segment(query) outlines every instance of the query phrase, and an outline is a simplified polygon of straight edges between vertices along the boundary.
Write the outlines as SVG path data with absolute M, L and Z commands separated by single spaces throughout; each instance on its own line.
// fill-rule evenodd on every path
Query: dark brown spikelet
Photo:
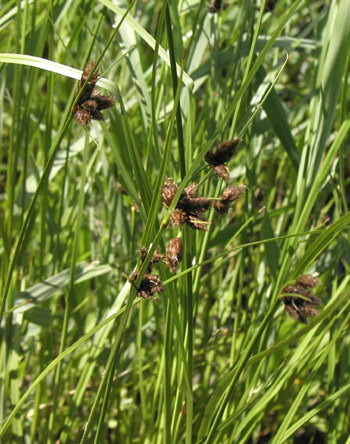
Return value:
M 227 182 L 229 181 L 230 177 L 230 175 L 228 167 L 223 164 L 222 165 L 218 165 L 214 167 L 214 170 L 218 177 L 219 177 L 223 179 Z
M 209 223 L 207 219 L 200 215 L 194 215 L 192 214 L 187 216 L 186 222 L 191 228 L 203 231 L 207 231 L 210 223 Z
M 230 204 L 240 198 L 241 196 L 245 191 L 247 187 L 245 185 L 241 184 L 240 185 L 232 186 L 227 187 L 220 198 L 220 200 L 215 202 L 214 207 L 215 211 L 219 213 L 220 214 L 224 214 L 228 212 Z
M 275 9 L 276 3 L 277 5 L 278 0 L 267 0 L 266 4 L 265 5 L 264 11 L 267 12 L 271 12 Z
M 166 178 L 163 185 L 162 194 L 162 202 L 168 207 L 170 206 L 173 199 L 176 193 L 177 189 L 177 185 L 168 178 Z
M 172 211 L 170 218 L 170 220 L 173 226 L 178 227 L 182 226 L 186 221 L 186 213 L 182 209 L 176 208 Z
M 194 229 L 203 230 L 207 230 L 208 222 L 202 215 L 212 206 L 212 200 L 204 197 L 197 196 L 197 184 L 192 184 L 185 188 L 178 201 L 176 207 L 171 213 L 170 220 L 173 226 L 178 227 L 182 226 L 185 223 Z M 177 191 L 177 185 L 168 178 L 164 182 L 162 192 L 162 200 L 165 205 L 169 207 Z
M 304 323 L 307 323 L 307 318 L 315 316 L 320 312 L 314 307 L 321 305 L 321 301 L 310 293 L 310 289 L 319 284 L 318 279 L 310 275 L 303 275 L 296 280 L 294 284 L 291 284 L 283 288 L 282 293 L 286 295 L 283 299 L 286 312 L 294 319 L 298 320 Z
M 89 62 L 85 67 L 78 85 L 77 90 L 77 95 L 84 86 L 84 91 L 82 95 L 81 95 L 79 99 L 78 104 L 82 103 L 90 97 L 99 78 L 99 74 L 98 70 L 95 70 L 95 62 Z M 91 73 L 92 74 L 89 80 L 88 79 Z
M 188 215 L 192 214 L 199 215 L 203 213 L 209 209 L 212 204 L 212 200 L 202 197 L 197 196 L 197 184 L 192 184 L 184 189 L 184 191 L 181 196 L 178 202 L 177 207 L 183 209 Z
M 311 275 L 307 274 L 300 277 L 296 280 L 296 283 L 301 285 L 306 288 L 312 288 L 316 286 L 320 283 L 318 279 Z
M 217 146 L 214 151 L 209 150 L 206 154 L 204 158 L 207 163 L 213 167 L 218 177 L 223 179 L 228 182 L 229 180 L 229 170 L 224 164 L 232 158 L 235 153 L 237 148 L 241 141 L 241 139 L 237 138 L 230 141 L 224 142 Z
M 150 262 L 155 263 L 156 263 L 162 260 L 163 259 L 163 255 L 160 253 L 159 248 L 155 248 L 157 249 L 154 251 Z M 148 252 L 147 248 L 143 247 L 142 246 L 140 251 L 141 255 L 141 259 L 143 263 L 145 259 L 148 253 Z
M 213 0 L 211 5 L 208 7 L 208 11 L 211 13 L 218 13 L 223 10 L 227 8 L 227 3 L 223 3 L 222 0 Z
M 175 238 L 170 240 L 166 249 L 165 260 L 165 264 L 167 265 L 171 272 L 174 272 L 180 262 L 181 262 L 183 253 L 182 240 L 181 238 Z
M 180 197 L 184 197 L 189 199 L 197 197 L 197 184 L 195 183 L 190 185 L 185 188 L 182 196 Z
M 163 256 L 160 252 L 158 247 L 153 253 L 152 257 L 148 265 L 146 272 L 149 273 L 152 271 L 153 264 L 163 260 Z M 141 261 L 144 262 L 148 253 L 148 252 L 147 248 L 143 247 L 142 246 L 140 251 L 141 257 Z
M 95 63 L 91 61 L 85 68 L 77 88 L 77 96 L 83 87 L 83 91 L 78 100 L 72 112 L 75 116 L 77 123 L 82 126 L 87 126 L 91 120 L 103 120 L 102 110 L 106 109 L 114 105 L 115 99 L 109 96 L 104 96 L 101 92 L 93 90 L 94 89 L 99 77 L 99 73 L 95 68 Z M 92 76 L 88 81 L 88 78 L 92 72 Z
M 217 146 L 214 151 L 208 151 L 205 156 L 206 162 L 214 167 L 220 165 L 224 164 L 230 160 L 234 156 L 235 152 L 241 141 L 241 139 L 239 138 L 232 139 L 234 140 L 224 142 Z
M 177 207 L 182 209 L 188 213 L 198 213 L 202 214 L 210 208 L 212 204 L 212 200 L 202 197 L 196 197 L 190 198 L 183 196 L 179 201 Z
M 145 274 L 142 279 L 140 284 L 137 290 L 138 295 L 143 298 L 155 300 L 155 293 L 160 293 L 164 291 L 164 288 L 162 283 L 156 275 L 149 274 Z M 134 272 L 129 276 L 129 280 L 132 282 L 136 281 L 139 274 L 138 272 Z

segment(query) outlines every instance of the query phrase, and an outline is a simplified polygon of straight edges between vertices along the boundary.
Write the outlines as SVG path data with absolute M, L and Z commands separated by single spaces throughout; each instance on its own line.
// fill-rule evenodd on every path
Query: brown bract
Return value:
M 77 88 L 77 95 L 81 93 L 78 100 L 72 112 L 75 116 L 77 123 L 82 126 L 87 126 L 91 120 L 103 120 L 102 110 L 106 109 L 114 105 L 115 101 L 113 97 L 103 95 L 101 92 L 93 90 L 94 89 L 99 77 L 99 73 L 95 68 L 95 62 L 90 62 L 85 68 Z M 83 88 L 83 93 L 80 92 Z
M 320 312 L 315 307 L 321 305 L 321 301 L 319 299 L 312 295 L 310 289 L 319 284 L 318 279 L 310 275 L 303 275 L 296 280 L 294 284 L 291 284 L 283 288 L 282 293 L 286 295 L 283 299 L 286 311 L 291 317 L 304 323 L 307 323 L 307 318 L 315 316 Z

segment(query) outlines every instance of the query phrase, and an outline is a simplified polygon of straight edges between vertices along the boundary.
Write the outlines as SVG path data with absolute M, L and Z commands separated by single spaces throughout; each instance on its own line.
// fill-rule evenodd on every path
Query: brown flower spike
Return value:
M 171 223 L 175 226 L 180 226 L 185 223 L 194 229 L 206 231 L 209 223 L 203 214 L 209 209 L 212 204 L 212 200 L 202 197 L 197 196 L 197 184 L 192 184 L 184 189 L 177 204 L 170 217 Z M 164 181 L 162 193 L 162 202 L 169 208 L 177 190 L 177 185 L 168 178 Z
M 77 95 L 83 90 L 72 112 L 75 116 L 77 123 L 82 126 L 87 126 L 91 120 L 103 120 L 102 110 L 106 109 L 114 105 L 115 99 L 109 96 L 105 96 L 100 92 L 94 90 L 94 89 L 99 77 L 99 73 L 95 68 L 95 62 L 90 62 L 85 68 L 77 88 Z M 91 74 L 90 80 L 88 79 Z
M 156 293 L 160 293 L 164 291 L 164 288 L 161 281 L 159 280 L 158 276 L 150 274 L 145 274 L 142 279 L 137 291 L 138 296 L 142 297 L 142 298 L 155 300 L 156 299 L 154 295 Z M 129 276 L 129 280 L 132 282 L 136 281 L 139 274 L 136 270 Z
M 227 8 L 227 3 L 223 3 L 222 0 L 213 0 L 211 5 L 208 7 L 208 11 L 211 13 L 217 13 Z
M 240 185 L 232 186 L 227 187 L 224 191 L 219 201 L 215 202 L 214 207 L 215 211 L 220 214 L 224 214 L 228 212 L 230 204 L 240 198 L 240 197 L 245 191 L 247 187 L 245 185 L 241 184 Z
M 283 299 L 286 312 L 294 319 L 296 319 L 304 323 L 307 323 L 307 318 L 315 316 L 320 312 L 315 307 L 321 304 L 320 300 L 311 294 L 310 288 L 311 289 L 319 284 L 318 279 L 310 275 L 303 275 L 296 280 L 294 284 L 291 284 L 283 288 L 282 293 L 286 295 Z
M 166 249 L 165 260 L 166 265 L 168 266 L 171 272 L 174 272 L 180 262 L 181 262 L 183 253 L 182 242 L 181 238 L 175 238 L 170 240 Z
M 157 248 L 153 253 L 152 257 L 148 265 L 147 270 L 146 272 L 149 273 L 152 271 L 153 264 L 163 260 L 163 255 L 159 252 L 159 248 Z M 148 253 L 148 252 L 147 248 L 143 247 L 142 247 L 140 251 L 141 257 L 141 261 L 144 262 Z
M 209 165 L 213 166 L 214 170 L 219 177 L 224 179 L 225 181 L 229 181 L 229 171 L 225 164 L 232 158 L 235 153 L 237 148 L 242 140 L 237 138 L 230 141 L 224 142 L 217 146 L 214 151 L 209 150 L 206 154 L 204 158 Z

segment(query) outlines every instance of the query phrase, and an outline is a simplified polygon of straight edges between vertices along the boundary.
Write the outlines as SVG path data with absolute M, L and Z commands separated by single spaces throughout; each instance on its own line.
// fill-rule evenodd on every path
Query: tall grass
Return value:
M 210 13 L 207 1 L 43 1 L 8 1 L 0 13 L 1 136 L 0 195 L 1 365 L 0 406 L 0 442 L 224 443 L 347 442 L 350 430 L 349 291 L 349 90 L 350 6 L 347 0 L 232 1 L 218 13 Z M 191 183 L 197 183 L 197 194 L 218 203 L 227 185 L 204 159 L 206 153 L 221 143 L 238 137 L 243 140 L 227 166 L 230 171 L 229 185 L 245 184 L 246 192 L 220 217 L 212 205 L 201 222 L 208 230 L 195 230 L 192 223 L 174 227 L 174 215 Z M 102 112 L 106 120 L 79 127 L 72 111 L 79 100 L 76 83 L 88 61 L 95 61 L 101 76 L 96 87 L 117 99 L 116 105 Z M 303 323 L 287 315 L 288 290 L 304 274 L 317 276 L 320 283 L 313 292 L 322 302 L 318 315 Z M 180 236 L 184 249 L 180 267 L 172 273 L 163 262 L 153 265 L 152 280 L 159 279 L 165 288 L 152 300 L 140 296 L 155 251 L 165 252 L 170 239 Z M 162 187 L 166 177 L 178 184 L 170 204 L 162 205 Z M 145 247 L 146 256 L 141 259 L 140 248 Z

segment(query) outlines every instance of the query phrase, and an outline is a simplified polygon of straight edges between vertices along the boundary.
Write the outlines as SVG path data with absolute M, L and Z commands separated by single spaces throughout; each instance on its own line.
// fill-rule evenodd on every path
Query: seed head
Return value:
M 208 151 L 205 156 L 205 159 L 207 163 L 215 167 L 216 166 L 224 164 L 230 160 L 234 156 L 235 152 L 241 141 L 240 137 L 229 141 L 224 142 L 217 146 L 214 151 Z
M 186 213 L 182 209 L 176 208 L 172 211 L 170 218 L 170 220 L 173 226 L 178 227 L 182 226 L 186 221 Z
M 188 186 L 184 189 L 183 196 L 181 196 L 189 199 L 194 198 L 196 197 L 197 189 L 197 184 L 195 183 Z
M 301 285 L 306 288 L 312 288 L 316 286 L 320 283 L 318 279 L 311 275 L 307 274 L 300 277 L 296 280 L 296 283 Z
M 197 213 L 201 214 L 208 210 L 211 206 L 212 205 L 212 201 L 213 200 L 202 197 L 196 197 L 190 198 L 183 196 L 179 201 L 177 207 L 182 209 L 188 213 Z
M 241 184 L 240 185 L 232 186 L 227 187 L 224 191 L 219 201 L 215 202 L 214 207 L 215 211 L 219 213 L 220 214 L 224 214 L 228 212 L 230 204 L 239 198 L 245 191 L 247 187 L 245 185 Z
M 207 231 L 209 226 L 209 224 L 208 220 L 203 217 L 199 215 L 188 215 L 186 222 L 191 228 L 203 231 Z
M 153 264 L 163 260 L 163 256 L 160 252 L 158 247 L 153 253 L 152 257 L 148 265 L 146 273 L 151 273 L 153 265 Z M 141 247 L 140 251 L 141 257 L 141 261 L 144 262 L 148 253 L 148 252 L 147 248 L 143 247 Z
M 164 291 L 164 288 L 162 283 L 156 275 L 149 274 L 145 274 L 142 279 L 140 285 L 137 290 L 138 295 L 143 298 L 155 300 L 156 299 L 154 295 L 156 293 L 160 293 Z M 138 272 L 134 272 L 129 276 L 129 280 L 132 282 L 136 281 L 139 274 Z
M 213 0 L 211 5 L 208 8 L 208 12 L 213 13 L 217 13 L 227 8 L 227 3 L 222 3 L 222 0 Z
M 78 103 L 82 103 L 90 97 L 99 78 L 99 74 L 98 70 L 95 70 L 95 62 L 89 62 L 84 69 L 83 73 L 79 82 L 77 89 L 77 95 L 84 86 L 84 92 L 80 97 Z M 89 80 L 88 79 L 91 73 L 92 74 Z
M 181 226 L 185 223 L 194 229 L 207 230 L 208 221 L 202 215 L 212 206 L 212 200 L 204 197 L 197 196 L 197 184 L 192 184 L 185 188 L 178 201 L 176 207 L 171 213 L 170 220 L 173 226 L 177 227 Z M 169 179 L 165 179 L 163 186 L 162 195 L 162 200 L 165 205 L 169 207 L 177 191 L 177 185 Z
M 170 206 L 173 199 L 175 195 L 177 190 L 177 186 L 175 182 L 173 182 L 168 178 L 166 178 L 163 185 L 162 194 L 162 200 L 164 204 L 168 207 Z
M 102 110 L 106 109 L 114 105 L 115 101 L 114 97 L 105 96 L 100 92 L 94 90 L 96 84 L 100 74 L 95 69 L 95 63 L 91 61 L 85 68 L 77 88 L 77 96 L 83 87 L 83 91 L 79 98 L 77 103 L 72 111 L 75 116 L 77 123 L 82 126 L 87 126 L 91 120 L 103 120 Z M 93 71 L 93 73 L 90 79 L 88 80 L 89 76 Z
M 214 171 L 216 172 L 217 176 L 223 179 L 227 182 L 229 181 L 230 175 L 228 167 L 223 164 L 222 164 L 214 167 Z
M 321 304 L 320 300 L 311 294 L 310 289 L 311 288 L 319 284 L 318 279 L 310 275 L 303 275 L 296 280 L 294 284 L 291 284 L 283 288 L 282 293 L 286 295 L 283 299 L 286 312 L 294 319 L 296 319 L 304 323 L 307 323 L 307 318 L 315 316 L 320 312 L 315 307 Z
M 182 246 L 182 242 L 181 238 L 175 238 L 170 240 L 166 249 L 165 262 L 166 264 L 169 268 L 171 272 L 174 272 L 178 265 L 182 259 L 183 250 Z

